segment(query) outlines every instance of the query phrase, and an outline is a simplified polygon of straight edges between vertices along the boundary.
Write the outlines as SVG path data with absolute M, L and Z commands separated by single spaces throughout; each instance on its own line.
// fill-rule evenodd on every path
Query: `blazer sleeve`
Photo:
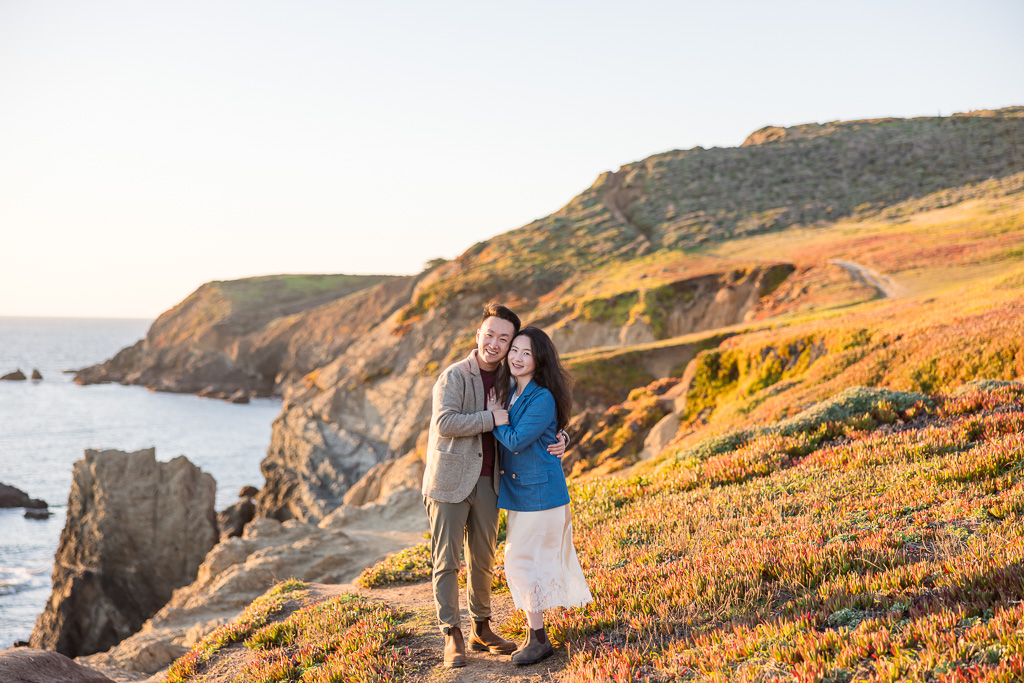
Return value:
M 493 433 L 500 443 L 510 450 L 518 451 L 539 439 L 555 418 L 556 414 L 556 408 L 553 397 L 549 391 L 543 390 L 534 398 L 517 420 L 515 425 L 508 424 L 494 427 Z
M 432 397 L 432 409 L 437 418 L 436 422 L 438 435 L 442 437 L 467 437 L 491 431 L 494 425 L 492 413 L 488 411 L 469 413 L 461 413 L 466 389 L 466 379 L 462 371 L 452 370 L 442 374 L 434 385 Z

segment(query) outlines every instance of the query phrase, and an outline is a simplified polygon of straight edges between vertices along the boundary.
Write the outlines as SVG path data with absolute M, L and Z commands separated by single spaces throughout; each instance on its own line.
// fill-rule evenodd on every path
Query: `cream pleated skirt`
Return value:
M 554 509 L 531 512 L 508 511 L 505 556 L 505 572 L 514 604 L 517 608 L 530 612 L 538 612 L 556 606 L 572 607 L 584 605 L 593 601 L 573 544 L 572 524 L 569 506 L 565 505 Z

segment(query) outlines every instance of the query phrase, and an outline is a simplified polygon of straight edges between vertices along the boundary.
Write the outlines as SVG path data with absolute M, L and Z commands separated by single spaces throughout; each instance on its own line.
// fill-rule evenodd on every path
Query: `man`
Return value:
M 492 302 L 484 307 L 481 323 L 476 332 L 477 347 L 463 360 L 448 367 L 442 372 L 433 389 L 431 418 L 422 491 L 431 529 L 432 580 L 439 624 L 445 637 L 444 664 L 448 667 L 461 667 L 467 664 L 465 644 L 460 625 L 459 592 L 457 576 L 460 562 L 459 553 L 464 543 L 467 568 L 468 600 L 472 626 L 469 642 L 473 650 L 509 654 L 516 649 L 516 644 L 495 634 L 489 626 L 491 588 L 498 522 L 497 496 L 500 477 L 493 435 L 494 417 L 486 408 L 486 398 L 493 388 L 497 371 L 521 325 L 519 318 L 509 308 Z M 562 456 L 568 436 L 560 434 L 558 442 L 547 448 L 553 455 Z

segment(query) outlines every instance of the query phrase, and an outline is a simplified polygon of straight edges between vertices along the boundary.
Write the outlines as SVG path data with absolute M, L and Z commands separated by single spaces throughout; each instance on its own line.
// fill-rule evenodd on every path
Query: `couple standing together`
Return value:
M 537 327 L 520 328 L 520 319 L 504 305 L 486 304 L 476 336 L 477 347 L 465 359 L 443 370 L 434 387 L 426 464 L 422 490 L 431 530 L 432 581 L 438 618 L 444 638 L 444 666 L 466 666 L 466 645 L 460 626 L 458 574 L 461 549 L 465 546 L 469 613 L 473 622 L 468 643 L 473 650 L 512 655 L 513 664 L 533 664 L 551 655 L 553 650 L 544 628 L 542 611 L 555 606 L 581 606 L 592 600 L 573 545 L 568 491 L 560 460 L 568 438 L 564 433 L 572 403 L 571 382 L 549 337 Z M 500 508 L 508 510 L 505 561 L 505 573 L 515 606 L 526 613 L 528 628 L 526 641 L 520 646 L 495 634 L 489 626 L 492 577 Z

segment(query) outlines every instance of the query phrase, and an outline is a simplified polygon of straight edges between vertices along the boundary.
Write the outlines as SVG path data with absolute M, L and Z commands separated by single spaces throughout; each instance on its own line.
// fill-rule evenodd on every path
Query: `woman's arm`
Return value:
M 555 419 L 556 409 L 553 397 L 550 392 L 543 390 L 531 402 L 517 420 L 515 425 L 501 425 L 494 428 L 493 432 L 498 441 L 512 451 L 517 451 L 539 439 Z

